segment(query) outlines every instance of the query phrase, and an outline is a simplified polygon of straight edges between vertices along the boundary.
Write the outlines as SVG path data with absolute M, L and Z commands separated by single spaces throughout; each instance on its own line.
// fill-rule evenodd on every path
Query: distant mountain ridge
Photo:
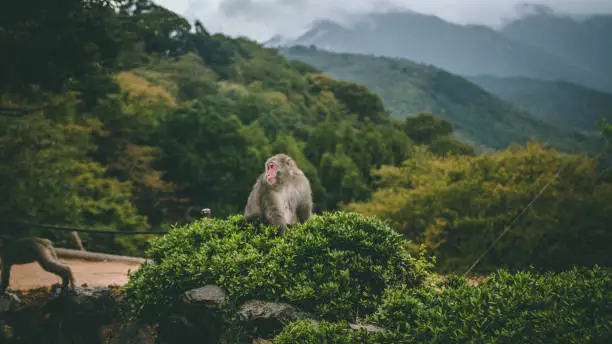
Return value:
M 361 83 L 377 94 L 394 117 L 401 118 L 422 113 L 431 113 L 450 120 L 456 128 L 457 137 L 480 148 L 502 148 L 513 142 L 524 142 L 531 138 L 550 143 L 565 151 L 573 151 L 593 148 L 598 143 L 597 139 L 583 135 L 571 130 L 563 130 L 539 119 L 527 112 L 489 93 L 470 81 L 433 66 L 420 64 L 406 60 L 345 53 L 337 53 L 301 46 L 287 47 L 278 51 L 289 59 L 302 61 L 335 78 Z
M 490 75 L 500 77 L 524 77 L 545 80 L 564 80 L 612 93 L 612 58 L 612 44 L 612 40 L 597 40 L 603 47 L 598 47 L 585 38 L 589 32 L 606 32 L 612 38 L 612 16 L 588 19 L 587 24 L 577 24 L 578 20 L 568 17 L 558 17 L 545 11 L 540 11 L 508 24 L 498 31 L 485 26 L 452 24 L 432 15 L 426 15 L 410 11 L 396 11 L 355 16 L 352 25 L 344 25 L 328 20 L 318 20 L 302 35 L 294 39 L 277 37 L 274 41 L 265 42 L 265 46 L 273 46 L 312 45 L 331 51 L 404 58 L 436 66 L 456 74 L 467 76 Z M 570 33 L 576 31 L 575 27 L 583 28 L 581 32 L 569 47 L 583 47 L 580 53 L 570 54 L 564 53 L 563 37 L 574 37 L 566 31 L 555 35 L 556 29 L 546 30 L 540 28 L 544 20 L 549 21 L 552 15 L 556 27 L 567 27 Z M 600 68 L 591 68 L 595 61 Z M 597 54 L 605 54 L 598 58 L 591 57 Z M 533 29 L 541 33 L 535 36 Z
M 507 24 L 499 32 L 514 40 L 540 49 L 565 60 L 572 64 L 580 66 L 592 73 L 612 77 L 612 15 L 597 15 L 582 19 L 582 20 L 549 12 L 540 12 L 528 15 Z
M 491 76 L 478 76 L 466 78 L 470 81 L 504 100 L 514 104 L 520 108 L 531 113 L 538 118 L 551 124 L 565 129 L 588 133 L 594 133 L 598 131 L 596 125 L 598 117 L 603 117 L 612 122 L 612 94 L 607 93 L 563 81 L 544 81 L 518 77 L 508 78 L 502 78 Z

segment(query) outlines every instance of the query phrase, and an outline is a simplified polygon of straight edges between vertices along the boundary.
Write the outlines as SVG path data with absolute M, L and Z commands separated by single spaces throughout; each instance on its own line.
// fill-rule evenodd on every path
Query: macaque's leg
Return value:
M 308 202 L 304 202 L 300 203 L 297 209 L 297 217 L 299 222 L 305 222 L 309 220 L 312 216 L 312 203 L 307 201 Z
M 5 263 L 3 262 L 2 266 L 0 288 L 0 294 L 4 294 L 6 291 L 8 287 L 10 280 L 10 276 L 11 266 L 13 266 L 9 263 Z
M 54 248 L 49 248 L 50 253 L 55 261 L 59 261 L 59 259 L 56 252 Z
M 277 204 L 280 202 L 274 202 L 267 207 L 265 216 L 268 223 L 272 224 L 278 228 L 281 235 L 287 228 L 286 211 L 281 204 Z
M 73 289 L 75 285 L 75 280 L 70 267 L 62 263 L 56 258 L 57 256 L 55 252 L 51 249 L 45 248 L 41 254 L 41 258 L 39 263 L 43 269 L 49 272 L 57 275 L 62 278 L 62 285 L 61 287 L 63 291 L 69 284 Z

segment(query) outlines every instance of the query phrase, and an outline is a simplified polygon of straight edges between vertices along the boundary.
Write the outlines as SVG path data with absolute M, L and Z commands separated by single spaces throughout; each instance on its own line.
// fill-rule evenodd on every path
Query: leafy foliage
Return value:
M 564 269 L 574 264 L 589 266 L 596 263 L 607 267 L 611 262 L 606 243 L 612 239 L 612 233 L 607 226 L 610 214 L 610 195 L 612 184 L 597 180 L 596 162 L 582 155 L 565 155 L 532 143 L 524 147 L 513 147 L 491 155 L 436 157 L 426 151 L 417 153 L 401 167 L 383 167 L 376 172 L 379 187 L 369 201 L 349 204 L 345 209 L 389 219 L 396 229 L 417 242 L 426 244 L 439 259 L 439 269 L 446 270 L 466 269 L 495 239 L 528 204 L 542 191 L 538 199 L 514 224 L 507 234 L 480 263 L 479 270 L 484 271 L 503 265 L 513 268 L 524 268 L 532 264 L 542 269 Z
M 112 2 L 104 0 L 66 0 L 55 3 L 44 1 L 17 3 L 9 8 L 4 9 L 0 15 L 0 44 L 3 48 L 3 53 L 0 57 L 0 74 L 2 78 L 0 85 L 0 92 L 23 92 L 35 85 L 46 91 L 54 91 L 63 90 L 70 78 L 80 79 L 91 74 L 98 74 L 103 67 L 112 67 L 120 49 L 117 37 L 120 23 L 113 11 Z
M 186 290 L 210 283 L 219 285 L 228 291 L 231 301 L 237 302 L 252 298 L 287 301 L 326 319 L 346 319 L 374 312 L 385 288 L 393 286 L 419 286 L 428 273 L 431 264 L 422 257 L 413 257 L 406 251 L 406 242 L 382 221 L 352 213 L 334 212 L 316 216 L 310 221 L 297 225 L 280 238 L 274 227 L 246 225 L 241 214 L 224 219 L 206 219 L 175 228 L 165 237 L 155 240 L 147 254 L 153 261 L 133 273 L 126 288 L 134 309 L 149 315 L 163 316 L 173 298 Z
M 510 343 L 527 341 L 536 343 L 603 342 L 610 339 L 612 328 L 612 309 L 608 301 L 611 297 L 612 277 L 609 270 L 595 267 L 591 269 L 574 269 L 556 274 L 548 273 L 539 275 L 532 272 L 509 273 L 503 270 L 498 271 L 475 287 L 463 278 L 452 276 L 438 284 L 438 290 L 433 288 L 399 289 L 387 293 L 380 309 L 369 319 L 391 330 L 401 333 L 402 339 L 421 342 L 452 343 L 472 340 L 484 343 Z
M 338 344 L 361 342 L 374 344 L 423 342 L 432 343 L 459 343 L 474 341 L 481 343 L 514 343 L 518 342 L 545 343 L 589 342 L 604 343 L 612 339 L 612 309 L 608 301 L 611 296 L 612 278 L 611 271 L 596 267 L 592 269 L 574 269 L 560 273 L 537 274 L 532 272 L 521 272 L 512 274 L 502 269 L 477 286 L 458 276 L 451 276 L 430 286 L 389 290 L 377 312 L 365 320 L 384 327 L 387 331 L 370 333 L 349 329 L 344 322 L 322 322 L 317 325 L 305 320 L 289 324 L 275 339 L 275 343 L 286 343 L 311 344 L 324 342 Z
M 447 154 L 470 155 L 475 155 L 475 148 L 458 140 L 451 136 L 454 131 L 452 124 L 445 120 L 430 114 L 421 114 L 413 117 L 407 117 L 404 122 L 404 130 L 409 137 L 416 143 L 429 146 L 430 150 L 434 153 L 442 156 Z
M 302 320 L 293 322 L 284 327 L 283 331 L 274 338 L 274 343 L 285 344 L 306 344 L 325 343 L 329 344 L 362 343 L 392 343 L 394 335 L 378 334 L 380 333 L 371 334 L 364 330 L 354 330 L 349 328 L 345 322 L 334 322 L 322 321 L 317 324 L 315 324 L 309 320 Z

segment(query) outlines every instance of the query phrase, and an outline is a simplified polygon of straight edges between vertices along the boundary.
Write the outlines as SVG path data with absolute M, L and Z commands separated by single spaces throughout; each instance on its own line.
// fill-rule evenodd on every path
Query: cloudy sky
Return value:
M 502 21 L 516 15 L 516 6 L 525 2 L 550 6 L 558 12 L 576 14 L 612 13 L 612 0 L 153 0 L 157 3 L 191 19 L 199 18 L 210 32 L 221 32 L 231 35 L 243 35 L 262 42 L 277 33 L 286 36 L 298 35 L 313 20 L 324 18 L 339 19 L 346 15 L 383 10 L 396 7 L 409 9 L 423 13 L 436 15 L 446 20 L 457 23 L 483 24 L 491 26 L 499 26 Z

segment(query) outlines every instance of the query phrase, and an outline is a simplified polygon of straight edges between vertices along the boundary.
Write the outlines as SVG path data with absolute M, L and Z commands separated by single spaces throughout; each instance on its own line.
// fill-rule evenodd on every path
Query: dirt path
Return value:
M 123 285 L 128 282 L 127 270 L 136 271 L 140 264 L 136 263 L 132 263 L 111 261 L 90 261 L 71 259 L 59 259 L 70 266 L 76 279 L 77 286 L 84 284 L 91 286 Z M 61 279 L 54 275 L 45 271 L 36 263 L 29 263 L 31 264 L 14 265 L 11 270 L 10 289 L 15 290 L 25 290 L 45 286 L 50 286 L 56 283 L 61 283 Z

